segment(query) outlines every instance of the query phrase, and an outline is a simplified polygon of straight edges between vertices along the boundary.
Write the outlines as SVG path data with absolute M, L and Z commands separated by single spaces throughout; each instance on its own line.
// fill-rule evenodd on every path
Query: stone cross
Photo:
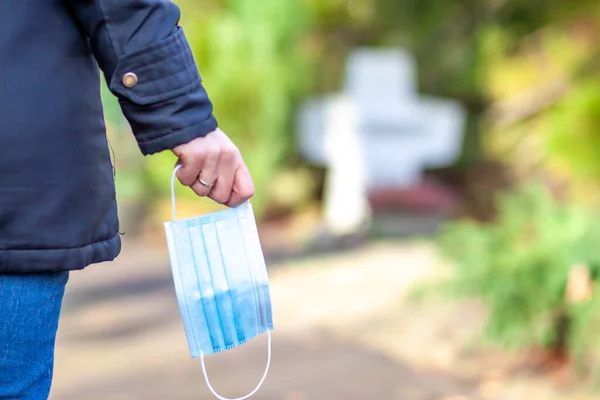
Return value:
M 308 99 L 300 111 L 298 138 L 302 156 L 310 162 L 327 167 L 327 175 L 325 193 L 325 221 L 329 232 L 338 235 L 351 234 L 368 225 L 370 218 L 370 209 L 367 199 L 368 191 L 386 188 L 409 188 L 420 180 L 425 168 L 446 166 L 455 161 L 461 150 L 466 114 L 462 106 L 455 101 L 427 96 L 419 96 L 416 88 L 417 84 L 415 63 L 410 55 L 401 49 L 374 49 L 362 48 L 352 53 L 347 63 L 344 88 L 341 93 Z

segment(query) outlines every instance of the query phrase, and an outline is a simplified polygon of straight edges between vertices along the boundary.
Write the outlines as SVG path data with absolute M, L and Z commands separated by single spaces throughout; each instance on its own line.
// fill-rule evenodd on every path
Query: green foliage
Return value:
M 556 202 L 542 185 L 532 185 L 513 193 L 506 193 L 499 199 L 497 220 L 491 225 L 472 222 L 456 222 L 447 226 L 439 241 L 441 251 L 452 263 L 454 274 L 448 285 L 456 295 L 480 297 L 489 310 L 486 332 L 490 339 L 510 348 L 521 349 L 530 347 L 557 348 L 568 347 L 582 362 L 591 350 L 600 351 L 597 330 L 600 325 L 600 288 L 597 280 L 600 276 L 600 227 L 597 215 L 580 206 Z M 589 270 L 595 290 L 592 300 L 573 304 L 566 300 L 566 290 L 570 272 L 576 266 L 583 266 Z
M 492 154 L 511 166 L 525 181 L 533 174 L 543 174 L 583 198 L 597 202 L 600 182 L 600 170 L 598 160 L 600 156 L 600 136 L 597 131 L 600 114 L 599 76 L 600 48 L 597 41 L 597 32 L 600 27 L 600 6 L 597 2 L 584 1 L 575 3 L 546 2 L 538 18 L 530 18 L 530 12 L 513 13 L 516 9 L 523 6 L 515 3 L 511 13 L 500 13 L 498 17 L 508 24 L 489 24 L 480 35 L 483 52 L 479 61 L 482 89 L 497 107 L 487 120 L 485 135 Z M 502 122 L 498 115 L 509 116 L 509 122 Z
M 548 157 L 567 175 L 575 179 L 589 180 L 600 182 L 600 135 L 597 130 L 600 125 L 600 83 L 596 80 L 584 80 L 578 84 L 566 99 L 560 103 L 547 114 L 550 120 L 546 144 L 548 151 Z
M 345 55 L 357 46 L 403 46 L 418 58 L 420 90 L 425 93 L 452 97 L 462 102 L 469 113 L 463 159 L 464 166 L 491 153 L 521 172 L 534 165 L 572 182 L 599 184 L 597 120 L 600 113 L 598 79 L 600 48 L 596 39 L 600 26 L 600 6 L 596 0 L 569 2 L 558 0 L 459 0 L 446 2 L 431 0 L 262 0 L 176 0 L 182 9 L 182 24 L 190 41 L 221 126 L 241 148 L 256 181 L 256 209 L 262 209 L 273 193 L 272 183 L 277 173 L 294 155 L 294 122 L 297 102 L 310 93 L 338 91 L 343 78 Z M 138 154 L 123 154 L 121 137 L 130 133 L 120 131 L 113 134 L 117 159 L 117 183 L 123 196 L 162 200 L 168 196 L 168 178 L 175 159 L 167 152 L 149 158 L 142 163 L 133 160 Z M 556 83 L 564 82 L 569 90 L 545 104 L 546 91 L 529 101 L 518 102 L 522 95 Z M 501 126 L 487 114 L 490 105 L 509 104 L 505 114 L 518 116 L 509 126 Z M 121 121 L 115 103 L 107 97 L 108 121 Z M 182 196 L 193 197 L 189 191 L 181 191 Z M 533 108 L 532 112 L 520 113 L 525 108 Z
M 263 0 L 259 7 L 253 2 L 245 0 L 228 0 L 184 1 L 179 2 L 182 12 L 182 24 L 197 60 L 201 74 L 215 108 L 215 113 L 221 127 L 239 147 L 253 175 L 256 193 L 253 203 L 259 215 L 270 195 L 270 183 L 282 164 L 288 159 L 293 149 L 293 109 L 296 101 L 312 87 L 311 57 L 303 42 L 311 20 L 311 9 L 303 0 Z M 117 102 L 103 86 L 103 97 L 109 129 L 109 138 L 116 152 L 117 192 L 120 200 L 139 201 L 145 204 L 168 197 L 170 175 L 176 159 L 169 151 L 154 155 L 142 161 L 127 125 L 119 111 Z M 190 190 L 180 190 L 177 195 L 183 198 L 197 199 Z
M 594 378 L 596 384 L 600 383 L 600 335 L 597 334 L 600 332 L 600 296 L 595 296 L 591 301 L 581 304 L 572 307 L 571 312 L 572 319 L 568 339 L 568 346 L 578 369 L 584 372 L 589 372 Z M 600 285 L 596 282 L 594 286 L 595 294 L 600 290 Z
M 215 106 L 215 113 L 221 127 L 239 147 L 253 175 L 256 191 L 254 206 L 260 210 L 269 196 L 269 184 L 279 167 L 290 153 L 293 135 L 292 122 L 292 110 L 296 100 L 310 86 L 311 78 L 308 67 L 308 59 L 302 46 L 302 36 L 306 32 L 309 21 L 308 9 L 301 0 L 262 0 L 260 6 L 245 0 L 234 0 L 201 4 L 195 1 L 180 1 L 183 18 L 182 23 L 197 59 L 204 83 Z M 175 160 L 169 153 L 151 157 L 147 171 L 150 183 L 157 194 L 166 195 L 168 178 Z M 193 196 L 186 190 L 183 195 Z

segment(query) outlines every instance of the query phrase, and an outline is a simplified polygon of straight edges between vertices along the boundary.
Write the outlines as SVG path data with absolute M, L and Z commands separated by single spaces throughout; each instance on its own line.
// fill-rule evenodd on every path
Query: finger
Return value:
M 221 204 L 225 204 L 230 198 L 233 185 L 235 172 L 240 164 L 241 158 L 236 148 L 229 148 L 221 154 L 218 167 L 218 176 L 214 186 L 209 195 L 210 198 Z
M 180 158 L 179 162 L 182 166 L 177 172 L 177 177 L 182 184 L 186 186 L 191 186 L 196 182 L 205 160 L 207 151 L 207 148 L 203 147 L 199 148 L 194 148 L 194 151 L 186 154 Z
M 243 204 L 253 196 L 254 196 L 254 185 L 249 170 L 243 162 L 237 170 L 234 178 L 234 182 L 231 195 L 226 204 L 229 207 L 236 207 Z
M 197 179 L 197 182 L 200 187 L 198 190 L 194 189 L 195 192 L 201 196 L 207 196 L 211 192 L 212 188 L 207 188 L 200 180 L 207 184 L 214 186 L 218 178 L 218 171 L 219 163 L 221 156 L 220 150 L 218 153 L 212 153 L 208 155 Z
M 210 164 L 218 164 L 218 159 L 221 149 L 221 145 L 212 135 L 189 142 L 193 147 L 185 149 L 187 150 L 179 155 L 180 161 L 183 167 L 179 170 L 177 175 L 183 185 L 190 186 L 194 185 L 197 181 L 201 171 L 207 162 Z

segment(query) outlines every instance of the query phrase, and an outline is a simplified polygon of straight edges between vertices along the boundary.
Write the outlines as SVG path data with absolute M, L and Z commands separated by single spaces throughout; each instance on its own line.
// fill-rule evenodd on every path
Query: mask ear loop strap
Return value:
M 171 179 L 171 192 L 172 214 L 172 220 L 176 222 L 176 204 L 175 187 L 177 172 L 182 167 L 181 163 L 174 168 Z
M 256 394 L 263 384 L 268 374 L 270 366 L 271 360 L 271 335 L 270 331 L 267 331 L 268 337 L 268 357 L 266 367 L 263 375 L 260 381 L 256 387 L 252 392 L 245 396 L 234 399 L 225 398 L 220 395 L 215 391 L 210 382 L 207 373 L 203 353 L 201 356 L 202 369 L 205 380 L 207 386 L 211 392 L 217 399 L 222 400 L 245 400 Z

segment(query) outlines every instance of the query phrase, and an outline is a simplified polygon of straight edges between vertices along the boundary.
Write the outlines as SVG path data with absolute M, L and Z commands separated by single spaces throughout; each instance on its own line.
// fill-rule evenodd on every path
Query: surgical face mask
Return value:
M 258 391 L 268 372 L 271 356 L 271 339 L 270 332 L 273 328 L 271 301 L 267 272 L 252 207 L 248 201 L 241 206 L 194 218 L 176 220 L 175 186 L 177 167 L 172 174 L 171 184 L 173 221 L 164 223 L 176 293 L 191 356 L 201 358 L 203 372 L 207 386 L 218 399 L 224 399 L 212 388 L 207 375 L 204 356 L 237 347 L 265 332 L 268 334 L 268 360 L 264 375 L 253 393 L 235 400 L 247 399 Z

